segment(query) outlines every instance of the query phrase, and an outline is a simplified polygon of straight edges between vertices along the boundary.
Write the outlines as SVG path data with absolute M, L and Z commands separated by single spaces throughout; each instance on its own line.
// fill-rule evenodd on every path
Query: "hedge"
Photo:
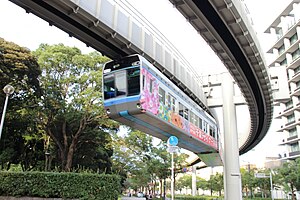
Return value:
M 71 199 L 94 200 L 117 200 L 121 188 L 120 177 L 116 175 L 79 173 L 64 173 L 42 172 L 0 172 L 0 196 L 22 196 L 37 197 L 56 198 Z

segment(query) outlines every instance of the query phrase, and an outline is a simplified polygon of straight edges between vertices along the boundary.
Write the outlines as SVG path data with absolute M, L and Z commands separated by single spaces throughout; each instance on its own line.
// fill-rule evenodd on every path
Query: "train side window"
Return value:
M 138 95 L 140 92 L 140 71 L 139 67 L 135 68 L 132 68 L 127 70 L 128 87 L 128 96 Z
M 172 106 L 172 110 L 175 114 L 176 110 L 176 100 L 174 96 L 172 99 L 172 104 L 171 108 Z
M 153 81 L 154 80 L 150 79 L 150 85 L 149 92 L 152 93 L 153 91 Z
M 175 112 L 176 108 L 176 104 L 175 106 L 176 101 L 175 97 L 174 97 L 170 94 L 168 94 L 167 102 L 168 100 L 167 104 L 168 102 L 168 108 L 173 112 Z
M 159 86 L 159 102 L 163 104 L 164 106 L 165 102 L 165 91 L 161 88 Z
M 146 78 L 144 74 L 142 77 L 142 86 L 143 90 L 146 90 Z
M 202 120 L 199 116 L 198 120 L 199 118 L 198 126 L 201 130 L 202 128 Z
M 215 132 L 213 127 L 211 126 L 209 126 L 209 131 L 211 136 L 215 138 Z
M 171 107 L 171 96 L 168 92 L 167 96 L 166 100 L 167 99 L 166 105 L 167 103 L 167 107 L 170 111 Z
M 187 120 L 189 120 L 189 111 L 186 107 L 184 110 L 184 118 Z
M 183 117 L 184 116 L 183 112 L 184 112 L 183 108 L 184 109 L 182 104 L 179 102 L 179 115 Z
M 211 128 L 213 127 L 209 126 L 209 135 L 212 136 L 213 136 L 213 130 Z
M 183 117 L 188 120 L 189 120 L 189 111 L 184 105 L 179 102 L 179 115 Z
M 203 130 L 206 134 L 207 132 L 207 125 L 208 125 L 206 121 L 203 121 Z
M 191 122 L 192 123 L 196 126 L 198 126 L 199 120 L 198 116 L 193 112 L 191 110 L 190 114 Z
M 195 124 L 198 128 L 199 126 L 199 118 L 196 114 L 195 116 L 195 121 L 194 126 Z
M 114 98 L 116 96 L 115 87 L 115 79 L 114 74 L 109 74 L 111 75 L 105 75 L 104 78 L 104 97 L 105 101 L 107 99 Z

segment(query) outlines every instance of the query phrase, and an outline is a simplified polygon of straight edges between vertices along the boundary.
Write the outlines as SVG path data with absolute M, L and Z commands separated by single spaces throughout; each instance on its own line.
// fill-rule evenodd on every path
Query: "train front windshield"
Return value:
M 132 57 L 136 59 L 133 59 L 130 56 L 129 58 L 122 60 L 118 62 L 113 61 L 109 63 L 107 63 L 104 69 L 103 81 L 104 87 L 104 99 L 106 100 L 108 99 L 122 97 L 138 95 L 140 94 L 140 63 L 137 59 L 139 57 Z

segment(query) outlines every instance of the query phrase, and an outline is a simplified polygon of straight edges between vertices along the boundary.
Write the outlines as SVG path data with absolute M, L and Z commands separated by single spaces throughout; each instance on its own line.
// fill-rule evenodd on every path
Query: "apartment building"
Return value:
M 281 159 L 285 160 L 294 159 L 300 157 L 300 79 L 300 0 L 293 0 L 281 13 L 266 30 L 265 33 L 268 33 L 275 40 L 268 52 L 272 54 L 272 61 L 268 69 L 284 68 L 280 76 L 286 76 L 286 82 L 287 82 L 285 91 L 287 95 L 284 95 L 280 98 L 275 98 L 275 105 L 280 107 L 280 112 L 274 113 L 274 117 L 280 119 L 280 128 L 278 131 L 282 134 L 284 139 L 280 141 L 280 145 L 284 145 L 286 150 L 281 155 Z M 272 84 L 278 86 L 278 77 L 271 77 Z

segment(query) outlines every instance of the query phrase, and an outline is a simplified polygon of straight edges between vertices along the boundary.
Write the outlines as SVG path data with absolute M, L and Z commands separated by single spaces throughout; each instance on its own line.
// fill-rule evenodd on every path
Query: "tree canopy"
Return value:
M 109 59 L 96 52 L 88 54 L 82 54 L 78 48 L 72 47 L 67 47 L 62 44 L 54 45 L 41 44 L 39 48 L 33 53 L 37 58 L 42 71 L 42 76 L 40 77 L 41 87 L 43 92 L 40 104 L 39 121 L 43 129 L 53 142 L 52 150 L 47 142 L 45 148 L 56 160 L 63 171 L 70 171 L 74 164 L 93 168 L 97 168 L 101 171 L 105 171 L 110 170 L 111 166 L 110 158 L 112 154 L 111 139 L 108 131 L 115 131 L 119 128 L 117 123 L 107 118 L 102 105 L 102 64 Z M 104 164 L 104 168 L 100 167 Z
M 10 99 L 8 104 L 2 136 L 0 142 L 0 156 L 1 168 L 9 169 L 12 164 L 21 164 L 24 170 L 29 169 L 38 165 L 39 160 L 43 158 L 43 146 L 42 135 L 39 129 L 39 125 L 36 118 L 36 111 L 41 93 L 39 82 L 39 78 L 41 71 L 36 59 L 35 58 L 28 49 L 19 46 L 11 42 L 8 42 L 1 38 L 0 39 L 0 85 L 1 91 L 4 86 L 8 84 L 12 85 L 16 91 L 8 98 Z M 4 105 L 5 96 L 4 92 L 0 92 L 0 105 Z M 0 109 L 1 113 L 1 117 L 3 109 Z

